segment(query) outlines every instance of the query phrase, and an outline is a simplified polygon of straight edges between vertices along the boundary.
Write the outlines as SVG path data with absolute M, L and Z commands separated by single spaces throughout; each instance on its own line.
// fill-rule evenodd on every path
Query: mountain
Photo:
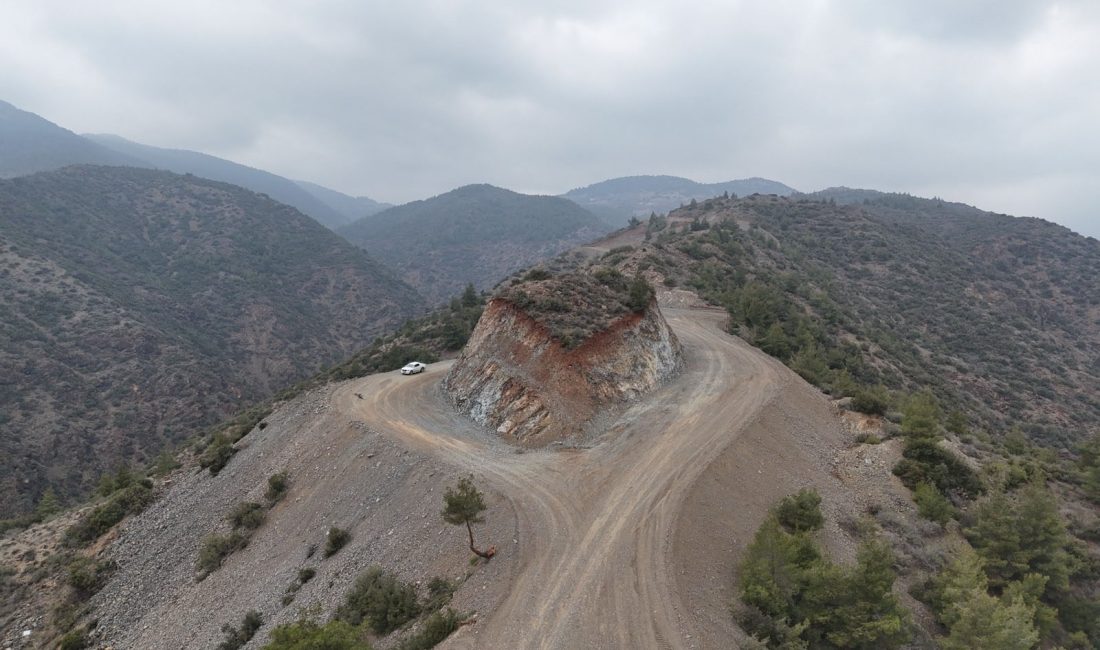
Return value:
M 9 178 L 62 167 L 74 164 L 96 164 L 140 166 L 140 162 L 126 155 L 89 141 L 35 114 L 21 110 L 8 103 L 0 101 L 0 178 Z
M 561 196 L 573 201 L 615 225 L 624 225 L 630 216 L 644 217 L 654 213 L 662 214 L 696 200 L 703 200 L 727 193 L 742 196 L 754 194 L 774 194 L 785 197 L 795 190 L 779 182 L 759 178 L 754 178 L 717 183 L 703 184 L 685 178 L 666 176 L 637 176 L 616 178 L 573 190 Z
M 433 303 L 439 303 L 459 293 L 470 282 L 480 289 L 491 287 L 509 274 L 604 233 L 608 230 L 594 215 L 568 200 L 557 197 L 525 195 L 488 185 L 469 185 L 435 197 L 392 208 L 339 228 L 337 232 L 399 272 L 402 278 Z
M 967 205 L 904 195 L 844 190 L 854 203 L 837 201 L 835 192 L 789 198 L 769 196 L 706 200 L 651 220 L 615 240 L 630 247 L 612 256 L 628 269 L 641 269 L 663 284 L 688 286 L 731 312 L 734 332 L 788 363 L 812 382 L 834 392 L 881 384 L 900 393 L 930 389 L 945 412 L 954 411 L 975 430 L 999 438 L 1018 428 L 1039 444 L 1069 450 L 1100 420 L 1100 243 L 1047 221 L 989 213 Z
M 181 174 L 189 174 L 236 185 L 259 193 L 266 194 L 275 200 L 293 207 L 331 229 L 348 220 L 343 214 L 295 182 L 271 173 L 198 152 L 185 150 L 160 148 L 132 142 L 118 136 L 103 134 L 90 134 L 83 136 L 95 143 L 143 163 L 138 166 L 167 170 Z
M 0 501 L 4 514 L 28 508 L 48 484 L 67 496 L 87 490 L 100 473 L 123 462 L 147 459 L 166 444 L 178 442 L 233 411 L 354 352 L 423 310 L 423 299 L 367 255 L 291 207 L 231 185 L 166 172 L 116 167 L 77 166 L 0 182 L 0 390 Z
M 304 181 L 294 181 L 302 188 L 342 215 L 344 219 L 341 223 L 331 224 L 324 224 L 331 228 L 335 228 L 392 207 L 392 204 L 378 202 L 363 196 L 353 197 L 320 185 Z

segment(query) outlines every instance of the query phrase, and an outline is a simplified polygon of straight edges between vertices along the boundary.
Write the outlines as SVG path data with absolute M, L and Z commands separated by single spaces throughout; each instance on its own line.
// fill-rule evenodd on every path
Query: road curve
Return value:
M 779 393 L 789 375 L 773 360 L 721 330 L 722 314 L 709 310 L 667 309 L 664 314 L 685 348 L 685 372 L 628 410 L 590 449 L 520 453 L 489 438 L 460 431 L 437 386 L 450 364 L 436 364 L 421 376 L 376 375 L 343 386 L 334 397 L 334 405 L 379 431 L 472 473 L 509 499 L 518 517 L 518 543 L 514 548 L 517 569 L 501 603 L 477 624 L 464 629 L 445 644 L 450 648 L 693 648 L 698 638 L 694 616 L 684 610 L 671 569 L 673 529 L 685 497 L 697 479 Z

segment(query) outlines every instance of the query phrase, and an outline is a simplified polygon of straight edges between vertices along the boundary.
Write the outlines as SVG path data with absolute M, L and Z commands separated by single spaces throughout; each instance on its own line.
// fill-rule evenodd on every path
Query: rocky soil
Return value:
M 118 572 L 92 602 L 99 620 L 97 640 L 104 647 L 153 649 L 213 647 L 222 640 L 221 625 L 238 622 L 250 608 L 261 612 L 265 624 L 247 648 L 260 647 L 274 625 L 291 622 L 305 614 L 327 618 L 362 571 L 375 564 L 398 574 L 403 579 L 425 585 L 434 575 L 465 581 L 452 602 L 458 610 L 472 612 L 488 610 L 499 596 L 499 585 L 506 584 L 511 565 L 507 552 L 485 565 L 471 567 L 465 530 L 445 524 L 440 517 L 443 488 L 457 480 L 457 469 L 386 437 L 331 408 L 331 395 L 342 388 L 338 384 L 313 391 L 273 412 L 264 430 L 255 430 L 239 443 L 244 447 L 216 478 L 199 471 L 183 477 L 163 498 L 139 516 L 128 521 L 107 554 L 120 564 Z M 230 556 L 220 569 L 198 583 L 194 563 L 202 540 L 208 534 L 229 532 L 224 516 L 239 501 L 262 501 L 268 475 L 288 470 L 292 484 L 286 498 L 275 506 L 246 548 Z M 487 523 L 477 528 L 479 538 L 501 544 L 514 538 L 515 520 L 508 502 L 489 490 Z M 329 559 L 322 558 L 326 532 L 333 525 L 352 531 L 351 543 Z M 300 589 L 290 606 L 280 602 L 300 568 L 313 567 L 318 574 Z

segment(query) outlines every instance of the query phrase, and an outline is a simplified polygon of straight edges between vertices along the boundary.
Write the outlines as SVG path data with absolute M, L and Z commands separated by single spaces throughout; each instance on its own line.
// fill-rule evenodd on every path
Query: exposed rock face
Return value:
M 656 387 L 678 369 L 682 358 L 681 345 L 668 326 L 654 300 L 642 312 L 631 312 L 617 318 L 605 329 L 587 338 L 575 348 L 567 349 L 543 326 L 510 300 L 498 297 L 489 302 L 467 345 L 444 382 L 444 388 L 458 409 L 510 440 L 532 447 L 577 436 L 604 406 L 633 399 Z

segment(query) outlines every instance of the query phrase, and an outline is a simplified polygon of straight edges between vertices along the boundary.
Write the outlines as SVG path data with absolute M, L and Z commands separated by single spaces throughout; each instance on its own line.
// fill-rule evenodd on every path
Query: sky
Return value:
M 605 179 L 636 174 L 673 174 L 708 183 L 760 175 L 805 191 L 840 185 L 942 197 L 1013 215 L 1042 217 L 1100 238 L 1100 4 L 1094 0 L 723 0 L 596 0 L 471 2 L 462 0 L 232 0 L 96 0 L 0 0 L 0 98 L 80 133 L 112 133 L 147 144 L 196 150 L 357 195 L 398 203 L 431 196 L 468 183 L 486 182 L 524 192 L 556 194 Z

